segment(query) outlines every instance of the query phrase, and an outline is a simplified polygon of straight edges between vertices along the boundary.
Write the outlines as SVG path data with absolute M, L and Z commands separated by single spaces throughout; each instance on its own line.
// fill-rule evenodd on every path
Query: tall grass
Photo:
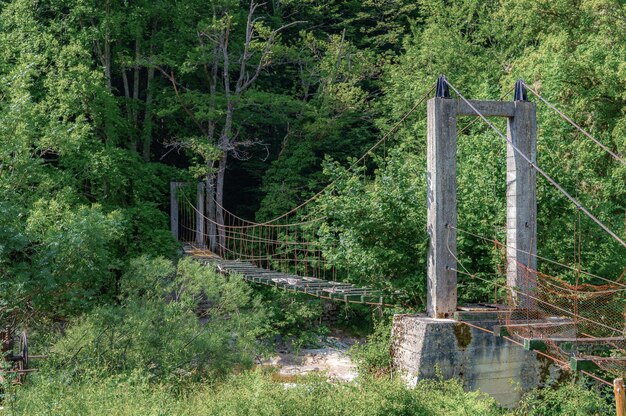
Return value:
M 429 415 L 499 415 L 503 413 L 493 400 L 477 393 L 466 393 L 458 382 L 423 382 L 414 389 L 407 388 L 399 382 L 386 379 L 363 379 L 356 383 L 331 384 L 322 379 L 309 378 L 297 384 L 287 385 L 273 381 L 269 375 L 260 371 L 256 371 L 232 376 L 217 385 L 197 384 L 181 394 L 175 394 L 168 385 L 148 383 L 143 377 L 122 379 L 111 377 L 104 379 L 84 380 L 76 383 L 66 384 L 59 379 L 41 378 L 18 390 L 5 404 L 5 415 L 59 416 L 92 415 L 189 415 Z

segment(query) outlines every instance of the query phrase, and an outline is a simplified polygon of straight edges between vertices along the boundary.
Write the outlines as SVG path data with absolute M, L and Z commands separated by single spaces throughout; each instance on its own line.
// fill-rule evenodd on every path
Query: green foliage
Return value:
M 601 415 L 607 415 L 615 412 L 614 405 L 601 396 L 595 388 L 589 389 L 589 387 L 577 382 L 572 381 L 554 388 L 537 389 L 524 396 L 514 414 L 532 416 L 536 415 L 546 416 L 567 415 L 572 416 Z
M 164 300 L 164 296 L 168 293 L 174 281 L 177 270 L 172 262 L 163 258 L 153 258 L 145 255 L 131 260 L 127 266 L 120 282 L 119 297 L 119 301 L 122 305 L 142 300 L 155 301 Z
M 365 284 L 371 284 L 390 289 L 404 289 L 413 303 L 423 302 L 425 291 L 425 257 L 414 254 L 424 251 L 427 243 L 425 226 L 425 178 L 418 164 L 419 156 L 413 155 L 407 147 L 391 151 L 389 158 L 372 179 L 366 176 L 363 168 L 357 168 L 355 175 L 347 174 L 343 168 L 335 164 L 327 164 L 327 172 L 336 181 L 335 192 L 329 193 L 319 200 L 315 208 L 329 220 L 317 230 L 326 256 L 344 275 L 346 279 Z
M 263 178 L 264 197 L 257 215 L 260 220 L 272 218 L 300 203 L 319 188 L 324 179 L 320 172 L 324 156 L 330 155 L 339 160 L 344 160 L 349 156 L 362 153 L 367 143 L 372 140 L 373 130 L 372 122 L 374 111 L 369 102 L 370 97 L 363 84 L 377 72 L 374 55 L 366 50 L 360 50 L 343 36 L 331 36 L 327 39 L 318 39 L 311 33 L 301 32 L 299 58 L 311 66 L 303 79 L 298 95 L 303 97 L 302 109 L 297 119 L 291 126 L 280 146 L 280 151 Z
M 39 200 L 34 203 L 26 223 L 26 234 L 45 248 L 39 252 L 36 248 L 30 260 L 38 275 L 28 281 L 32 286 L 25 290 L 36 296 L 32 300 L 32 306 L 43 313 L 55 311 L 60 314 L 81 311 L 84 307 L 83 303 L 92 303 L 102 291 L 112 292 L 111 269 L 118 265 L 112 247 L 113 240 L 119 237 L 120 227 L 119 212 L 103 213 L 99 206 L 88 207 L 84 206 L 72 207 L 66 197 L 49 200 Z
M 88 380 L 73 384 L 64 384 L 54 379 L 36 381 L 37 388 L 29 387 L 18 392 L 16 398 L 5 406 L 5 415 L 26 414 L 37 416 L 46 414 L 65 415 L 95 415 L 106 414 L 129 415 L 241 415 L 245 414 L 270 415 L 435 415 L 447 414 L 503 415 L 493 400 L 477 393 L 465 393 L 458 382 L 422 382 L 414 389 L 409 389 L 401 383 L 387 380 L 362 379 L 358 384 L 332 384 L 322 380 L 313 379 L 288 387 L 272 381 L 270 377 L 258 372 L 231 377 L 224 383 L 217 386 L 196 386 L 180 396 L 172 395 L 165 386 L 146 383 L 136 377 L 126 381 L 115 378 Z
M 367 336 L 365 343 L 353 346 L 350 350 L 350 354 L 357 364 L 360 372 L 365 374 L 369 373 L 380 374 L 388 373 L 391 369 L 392 359 L 390 352 L 391 346 L 391 320 L 388 316 L 387 319 L 382 319 L 374 322 L 374 331 Z
M 142 257 L 132 261 L 121 281 L 119 304 L 102 306 L 73 321 L 63 336 L 51 349 L 45 372 L 56 373 L 72 380 L 92 376 L 104 377 L 124 374 L 131 378 L 138 374 L 150 380 L 168 382 L 174 387 L 199 379 L 212 379 L 225 375 L 234 368 L 247 368 L 260 350 L 256 339 L 266 332 L 264 321 L 267 313 L 258 298 L 253 298 L 250 289 L 241 279 L 226 279 L 191 259 L 180 260 L 176 270 L 168 260 Z
M 0 318 L 9 322 L 16 320 L 44 322 L 49 319 L 65 319 L 115 299 L 118 280 L 126 261 L 142 252 L 172 256 L 177 246 L 167 230 L 168 181 L 182 176 L 177 169 L 147 163 L 123 142 L 128 128 L 104 73 L 91 55 L 98 36 L 81 22 L 95 23 L 101 17 L 88 1 L 77 0 L 64 5 L 57 2 L 44 2 L 35 7 L 28 1 L 4 2 L 0 7 L 0 174 L 0 234 L 6 236 L 0 244 L 0 262 L 2 273 L 0 304 Z M 79 19 L 85 13 L 91 13 L 90 19 Z M 36 313 L 23 314 L 26 309 Z
M 297 340 L 301 338 L 303 340 L 313 333 L 321 331 L 320 322 L 323 310 L 322 301 L 303 294 L 294 294 L 274 287 L 261 289 L 262 302 L 268 312 L 268 315 L 271 319 L 271 325 L 275 333 L 279 334 L 286 339 Z

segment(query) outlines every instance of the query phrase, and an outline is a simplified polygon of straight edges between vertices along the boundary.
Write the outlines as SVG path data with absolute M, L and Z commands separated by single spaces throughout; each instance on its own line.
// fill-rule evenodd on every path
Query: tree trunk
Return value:
M 152 138 L 152 130 L 153 126 L 152 117 L 152 102 L 153 98 L 152 85 L 155 71 L 155 67 L 148 67 L 148 73 L 146 98 L 142 137 L 142 156 L 144 161 L 149 162 L 150 160 L 150 154 Z
M 140 52 L 140 39 L 138 35 L 135 41 L 135 59 L 133 79 L 133 124 L 136 129 L 137 125 L 139 109 L 138 106 L 139 96 L 139 92 L 140 84 L 139 86 L 140 76 L 140 71 L 139 60 L 141 55 Z
M 112 91 L 112 86 L 111 63 L 111 46 L 109 29 L 108 24 L 105 31 L 104 47 L 104 51 L 102 61 L 104 66 L 105 72 L 105 77 L 107 90 L 110 92 Z M 110 1 L 106 1 L 106 16 L 109 17 L 110 13 Z
M 153 83 L 155 71 L 154 62 L 154 44 L 153 39 L 157 31 L 157 25 L 156 20 L 153 21 L 150 40 L 150 58 L 148 68 L 146 91 L 146 96 L 144 117 L 142 133 L 142 157 L 145 162 L 149 162 L 151 154 L 152 132 L 153 128 L 152 113 L 153 89 Z M 204 191 L 208 192 L 208 188 Z
M 132 123 L 132 106 L 129 86 L 128 79 L 126 72 L 126 68 L 123 67 L 121 71 L 122 76 L 125 99 L 126 117 L 130 126 Z M 130 134 L 129 143 L 128 145 L 130 150 L 136 151 L 136 142 L 133 134 Z

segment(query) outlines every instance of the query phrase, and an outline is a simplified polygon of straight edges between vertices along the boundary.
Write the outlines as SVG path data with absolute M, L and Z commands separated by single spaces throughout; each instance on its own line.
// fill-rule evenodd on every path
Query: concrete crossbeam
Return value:
M 487 117 L 493 116 L 498 117 L 514 117 L 516 109 L 515 102 L 493 101 L 488 101 L 468 100 L 471 106 L 462 100 L 453 100 L 456 104 L 455 113 L 460 116 L 476 116 L 480 115 L 471 107 L 474 107 L 481 114 Z

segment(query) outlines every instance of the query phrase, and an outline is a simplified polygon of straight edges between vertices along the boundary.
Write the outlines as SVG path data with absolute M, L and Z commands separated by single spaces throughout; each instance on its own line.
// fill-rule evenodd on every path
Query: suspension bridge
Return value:
M 537 176 L 541 178 L 591 221 L 626 254 L 624 232 L 614 230 L 583 204 L 541 166 L 537 163 L 537 104 L 545 106 L 619 164 L 626 166 L 625 159 L 583 128 L 531 86 L 520 80 L 515 83 L 513 100 L 480 101 L 468 99 L 442 75 L 433 86 L 362 156 L 351 164 L 345 172 L 349 173 L 391 137 L 404 122 L 426 104 L 428 205 L 427 224 L 429 247 L 427 258 L 427 313 L 430 318 L 449 318 L 489 333 L 550 359 L 562 369 L 580 371 L 600 382 L 612 385 L 607 378 L 626 374 L 626 270 L 618 276 L 606 277 L 582 269 L 580 264 L 568 264 L 537 254 Z M 341 266 L 325 251 L 320 232 L 333 233 L 329 218 L 320 214 L 314 203 L 322 196 L 334 191 L 335 180 L 293 209 L 269 221 L 257 222 L 244 219 L 229 211 L 206 192 L 205 184 L 171 183 L 171 231 L 183 244 L 185 253 L 225 274 L 237 276 L 254 283 L 275 286 L 286 290 L 337 301 L 387 306 L 397 305 L 400 293 L 386 287 L 376 287 L 342 281 Z M 474 116 L 474 122 L 483 122 L 506 145 L 507 213 L 505 242 L 457 226 L 456 138 L 457 117 Z M 503 256 L 505 282 L 471 271 L 459 258 L 456 241 L 459 235 L 490 245 Z M 458 274 L 478 280 L 507 294 L 505 302 L 474 305 L 457 305 Z M 556 276 L 542 272 L 542 265 L 564 269 L 563 275 Z M 507 119 L 506 133 L 500 130 L 490 117 L 502 117 Z M 497 321 L 497 325 L 481 325 L 486 320 Z M 536 101 L 527 99 L 530 92 Z

